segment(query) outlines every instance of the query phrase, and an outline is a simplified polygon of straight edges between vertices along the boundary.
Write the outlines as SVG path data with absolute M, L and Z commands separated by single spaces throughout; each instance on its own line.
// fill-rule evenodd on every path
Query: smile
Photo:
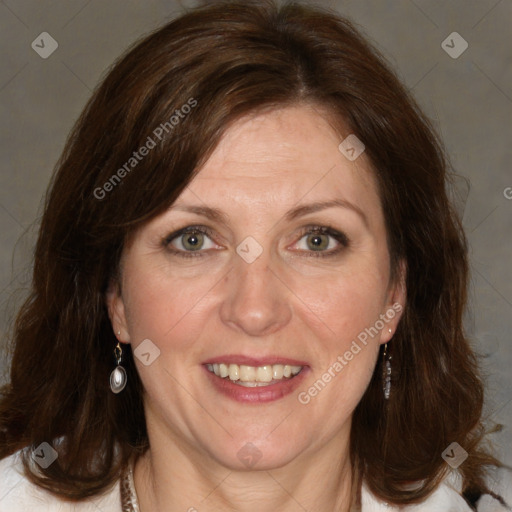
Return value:
M 220 363 L 207 364 L 206 369 L 217 376 L 223 378 L 241 386 L 252 387 L 268 386 L 284 380 L 292 378 L 301 372 L 304 366 L 296 366 L 279 364 L 259 366 L 254 366 Z

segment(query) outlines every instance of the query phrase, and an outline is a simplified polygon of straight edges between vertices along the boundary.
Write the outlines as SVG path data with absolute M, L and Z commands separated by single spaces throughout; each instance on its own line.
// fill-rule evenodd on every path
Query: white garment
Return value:
M 77 504 L 63 501 L 34 485 L 23 475 L 20 452 L 18 452 L 0 461 L 0 512 L 121 512 L 120 486 L 118 481 L 112 489 L 103 495 L 90 498 Z M 471 510 L 459 493 L 460 487 L 460 477 L 455 473 L 451 473 L 449 478 L 422 504 L 405 507 L 399 509 L 378 501 L 372 493 L 363 484 L 362 495 L 362 512 L 471 512 Z M 501 495 L 508 503 L 512 503 L 512 480 L 509 472 L 497 470 L 492 473 L 490 484 L 491 489 Z M 506 508 L 502 506 L 494 499 L 486 496 L 480 499 L 477 512 L 507 512 Z

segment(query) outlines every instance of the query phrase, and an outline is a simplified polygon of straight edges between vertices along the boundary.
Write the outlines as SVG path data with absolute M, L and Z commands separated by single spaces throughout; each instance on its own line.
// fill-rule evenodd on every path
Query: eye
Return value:
M 208 249 L 212 249 L 216 247 L 211 238 L 211 232 L 206 226 L 189 226 L 169 234 L 163 241 L 163 243 L 171 252 L 180 256 L 187 257 L 202 256 L 201 252 Z
M 346 234 L 327 226 L 306 226 L 301 231 L 300 238 L 296 245 L 298 250 L 307 254 L 307 256 L 324 257 L 334 256 L 339 253 L 350 244 Z M 202 257 L 208 249 L 213 249 L 217 248 L 216 244 L 211 239 L 213 235 L 211 230 L 205 226 L 188 226 L 172 233 L 162 240 L 162 244 L 172 253 L 180 257 L 188 258 L 193 257 Z
M 298 250 L 311 253 L 310 256 L 326 257 L 340 253 L 344 248 L 348 247 L 349 243 L 347 236 L 345 234 L 327 226 L 309 226 L 304 228 L 301 233 L 301 237 L 297 243 Z

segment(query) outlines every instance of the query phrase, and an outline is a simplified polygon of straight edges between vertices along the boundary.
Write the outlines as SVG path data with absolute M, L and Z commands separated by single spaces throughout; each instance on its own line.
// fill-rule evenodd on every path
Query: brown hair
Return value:
M 382 400 L 381 363 L 377 364 L 371 383 L 354 413 L 350 454 L 358 474 L 378 497 L 394 504 L 419 502 L 438 485 L 448 469 L 440 455 L 451 442 L 457 441 L 470 455 L 460 468 L 467 494 L 482 488 L 483 464 L 497 462 L 479 448 L 482 435 L 481 418 L 483 391 L 476 360 L 461 327 L 466 298 L 468 267 L 464 234 L 446 195 L 447 165 L 443 149 L 427 119 L 377 51 L 357 31 L 350 22 L 326 11 L 293 3 L 278 8 L 272 1 L 220 2 L 191 11 L 145 38 L 120 59 L 92 96 L 70 136 L 49 188 L 35 253 L 32 289 L 16 320 L 10 383 L 3 388 L 0 403 L 0 459 L 22 448 L 53 441 L 60 457 L 40 475 L 30 469 L 28 453 L 24 458 L 26 472 L 33 482 L 66 498 L 79 499 L 98 493 L 114 482 L 131 455 L 143 453 L 148 447 L 142 400 L 142 387 L 128 345 L 124 364 L 130 377 L 128 387 L 117 396 L 110 391 L 107 378 L 114 366 L 112 352 L 116 342 L 104 301 L 109 280 L 117 275 L 120 256 L 128 236 L 173 203 L 211 153 L 228 126 L 245 114 L 306 102 L 317 105 L 363 141 L 377 177 L 388 234 L 392 269 L 406 261 L 407 306 L 391 345 L 393 357 L 392 393 L 389 401 Z M 132 153 L 148 143 L 148 136 L 156 145 L 141 159 Z

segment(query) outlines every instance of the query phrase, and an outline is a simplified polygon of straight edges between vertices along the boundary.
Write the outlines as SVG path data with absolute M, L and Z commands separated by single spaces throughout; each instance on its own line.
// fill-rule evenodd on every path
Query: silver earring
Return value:
M 387 401 L 390 395 L 391 381 L 391 362 L 392 356 L 388 356 L 387 351 L 387 342 L 384 347 L 383 356 L 383 387 L 384 397 Z
M 110 379 L 110 387 L 113 393 L 117 394 L 121 392 L 125 387 L 127 383 L 127 375 L 126 371 L 123 366 L 121 366 L 122 355 L 122 351 L 119 341 L 114 350 L 114 356 L 116 360 L 117 365 L 115 369 L 111 372 Z M 120 334 L 120 332 L 117 333 Z

